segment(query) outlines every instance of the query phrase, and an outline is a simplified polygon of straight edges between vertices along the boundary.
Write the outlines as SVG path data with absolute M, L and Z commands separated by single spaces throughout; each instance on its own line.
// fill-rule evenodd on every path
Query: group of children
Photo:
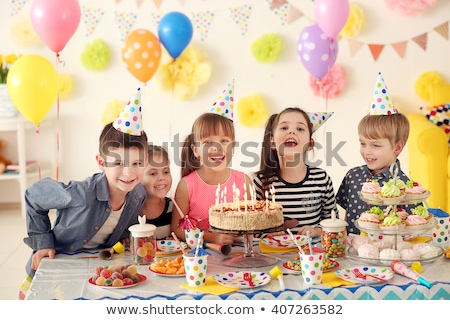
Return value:
M 358 232 L 353 223 L 366 206 L 357 195 L 362 183 L 370 179 L 378 179 L 379 183 L 390 180 L 389 166 L 394 163 L 408 140 L 409 127 L 408 120 L 390 104 L 388 96 L 375 98 L 370 113 L 361 120 L 358 129 L 361 156 L 366 164 L 348 171 L 335 195 L 331 178 L 324 169 L 308 165 L 306 159 L 308 151 L 314 148 L 313 134 L 315 129 L 309 114 L 298 107 L 291 107 L 271 116 L 267 122 L 262 145 L 259 171 L 250 175 L 229 167 L 236 143 L 233 119 L 233 99 L 228 96 L 233 93 L 235 83 L 230 83 L 210 110 L 199 116 L 193 124 L 191 133 L 185 139 L 181 156 L 181 177 L 172 200 L 168 195 L 172 186 L 169 153 L 161 146 L 148 145 L 146 133 L 142 130 L 139 91 L 113 123 L 106 125 L 101 134 L 99 144 L 99 154 L 95 157 L 101 172 L 81 181 L 71 181 L 67 184 L 46 178 L 34 183 L 25 193 L 27 208 L 26 220 L 28 235 L 24 240 L 33 251 L 26 268 L 29 284 L 42 259 L 46 257 L 53 258 L 59 253 L 79 251 L 85 249 L 112 247 L 117 241 L 128 242 L 128 228 L 137 222 L 137 215 L 145 215 L 148 222 L 157 226 L 156 237 L 160 240 L 171 236 L 174 231 L 179 239 L 184 239 L 184 232 L 179 225 L 180 213 L 206 223 L 204 241 L 222 244 L 233 244 L 236 235 L 208 232 L 208 208 L 215 202 L 218 185 L 230 191 L 224 195 L 224 202 L 233 202 L 233 186 L 238 188 L 242 199 L 245 191 L 249 200 L 254 186 L 257 199 L 265 199 L 267 192 L 274 188 L 277 202 L 282 205 L 285 218 L 285 226 L 300 234 L 310 233 L 313 238 L 321 235 L 320 221 L 331 217 L 333 211 L 338 212 L 337 204 L 346 211 L 349 232 Z M 56 220 L 52 226 L 48 215 L 50 210 L 56 210 Z M 383 80 L 380 74 L 377 83 L 381 82 L 383 94 L 387 95 Z M 408 179 L 400 169 L 400 179 Z M 22 284 L 22 299 L 27 285 Z

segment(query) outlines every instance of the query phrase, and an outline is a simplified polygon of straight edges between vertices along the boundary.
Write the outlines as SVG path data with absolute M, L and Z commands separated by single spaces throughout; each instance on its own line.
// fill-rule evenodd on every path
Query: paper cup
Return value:
M 197 287 L 204 286 L 206 282 L 207 262 L 207 255 L 203 256 L 196 256 L 190 254 L 186 255 L 183 255 L 185 269 L 187 284 L 191 287 Z
M 185 230 L 185 234 L 186 242 L 190 249 L 195 249 L 197 245 L 197 243 L 201 236 L 202 239 L 203 237 L 203 233 L 204 231 L 196 227 L 192 228 L 194 229 Z
M 450 233 L 449 235 L 450 225 L 450 217 L 434 217 L 437 221 L 437 225 L 433 228 L 432 233 L 432 240 L 435 245 L 442 246 L 440 247 L 445 246 L 449 244 L 449 239 Z
M 300 258 L 302 274 L 303 278 L 305 284 L 310 285 L 314 285 L 321 284 L 322 280 L 323 265 L 324 253 L 320 253 L 308 254 L 300 254 Z

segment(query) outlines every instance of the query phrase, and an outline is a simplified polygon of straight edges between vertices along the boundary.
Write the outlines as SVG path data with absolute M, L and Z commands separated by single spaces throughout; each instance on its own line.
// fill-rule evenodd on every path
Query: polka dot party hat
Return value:
M 212 113 L 218 114 L 225 117 L 232 121 L 234 116 L 234 78 L 221 93 L 213 104 L 209 109 L 209 112 Z
M 307 112 L 313 125 L 313 132 L 314 132 L 322 126 L 334 113 L 335 112 Z
M 397 112 L 389 95 L 387 89 L 384 79 L 381 74 L 381 72 L 379 72 L 372 100 L 370 107 L 370 115 L 387 115 L 396 114 Z
M 123 110 L 119 115 L 117 119 L 114 120 L 113 127 L 117 130 L 126 133 L 130 135 L 141 136 L 143 132 L 142 125 L 142 118 L 141 97 L 141 93 L 140 88 L 138 88 L 136 94 L 130 98 L 129 102 L 125 105 Z

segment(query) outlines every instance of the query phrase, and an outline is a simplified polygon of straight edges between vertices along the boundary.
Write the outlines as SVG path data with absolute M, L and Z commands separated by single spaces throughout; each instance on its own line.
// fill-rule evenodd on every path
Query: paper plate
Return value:
M 295 243 L 289 235 L 283 235 L 279 236 L 273 236 L 272 239 L 266 237 L 259 241 L 270 247 L 277 248 L 293 248 L 297 247 Z M 304 235 L 294 235 L 295 238 L 297 242 L 300 246 L 307 244 L 307 237 Z
M 99 288 L 112 289 L 121 289 L 130 288 L 141 284 L 147 280 L 147 277 L 141 274 L 140 277 L 141 278 L 143 279 L 139 281 L 139 282 L 128 285 L 120 286 L 110 286 L 98 285 L 94 282 L 92 277 L 88 279 L 89 284 Z
M 322 271 L 325 272 L 329 272 L 338 269 L 340 265 L 337 261 L 333 260 L 333 267 L 329 268 L 326 268 Z M 282 266 L 287 270 L 291 271 L 295 273 L 297 273 L 295 272 L 301 273 L 301 267 L 300 267 L 297 269 L 291 268 L 286 261 Z
M 366 277 L 366 280 L 359 278 L 353 274 L 352 270 L 358 269 L 362 274 L 373 275 L 386 280 L 387 281 L 392 278 L 394 274 L 389 267 L 359 266 L 361 267 L 355 267 L 347 268 L 335 271 L 335 275 L 346 281 L 367 284 L 384 283 L 372 277 Z
M 174 240 L 158 240 L 156 246 L 157 246 L 157 250 L 156 255 L 157 257 L 161 256 L 170 255 L 181 253 L 181 249 L 177 242 Z M 186 243 L 182 242 L 181 241 L 181 246 L 182 244 L 183 248 L 187 248 L 187 247 Z
M 236 272 L 226 272 L 215 274 L 212 278 L 214 281 L 226 287 L 237 288 L 243 289 L 244 288 L 253 288 L 265 285 L 271 281 L 271 278 L 269 274 L 263 272 L 245 271 L 238 271 Z M 247 280 L 244 280 L 244 273 L 247 272 L 251 273 L 253 286 L 251 286 Z

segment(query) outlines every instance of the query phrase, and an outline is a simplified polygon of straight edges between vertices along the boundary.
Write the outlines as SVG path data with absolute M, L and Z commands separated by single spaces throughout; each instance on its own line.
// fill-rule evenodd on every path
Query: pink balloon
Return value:
M 327 36 L 330 38 L 336 37 L 345 25 L 348 19 L 350 10 L 350 6 L 348 0 L 314 0 L 314 13 L 316 22 Z
M 73 35 L 78 27 L 81 16 L 81 11 L 80 6 L 77 0 L 33 0 L 31 7 L 31 21 L 34 29 L 39 36 L 50 49 L 56 53 L 58 53 L 63 50 L 67 43 Z
M 303 65 L 310 74 L 316 78 L 319 79 L 325 76 L 334 64 L 336 60 L 338 52 L 338 43 L 337 38 L 329 39 L 323 32 L 317 24 L 316 24 L 305 27 L 300 34 L 297 43 L 297 53 Z

